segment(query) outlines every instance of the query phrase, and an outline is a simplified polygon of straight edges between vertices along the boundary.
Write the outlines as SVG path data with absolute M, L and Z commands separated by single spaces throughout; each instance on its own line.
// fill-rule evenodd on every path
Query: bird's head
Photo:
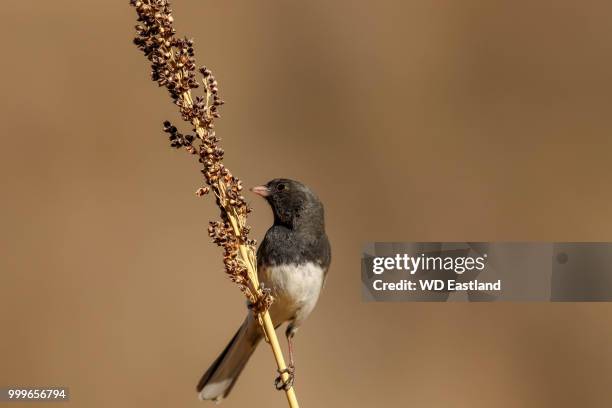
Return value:
M 265 198 L 270 205 L 273 211 L 275 224 L 279 225 L 283 225 L 293 229 L 304 228 L 322 228 L 324 222 L 323 207 L 317 196 L 306 186 L 298 181 L 287 179 L 275 179 L 262 186 L 253 187 L 251 191 Z

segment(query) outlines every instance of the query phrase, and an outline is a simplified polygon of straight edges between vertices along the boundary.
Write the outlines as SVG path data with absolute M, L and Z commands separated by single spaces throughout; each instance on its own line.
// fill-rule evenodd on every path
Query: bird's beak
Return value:
M 251 190 L 254 193 L 263 197 L 266 197 L 270 195 L 270 191 L 268 187 L 264 186 L 258 186 L 251 188 Z

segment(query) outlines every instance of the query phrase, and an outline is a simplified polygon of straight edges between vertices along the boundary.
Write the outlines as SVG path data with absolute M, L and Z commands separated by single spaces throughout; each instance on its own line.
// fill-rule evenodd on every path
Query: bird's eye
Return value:
M 276 191 L 282 191 L 286 189 L 286 185 L 284 184 L 278 184 L 276 189 L 278 190 Z

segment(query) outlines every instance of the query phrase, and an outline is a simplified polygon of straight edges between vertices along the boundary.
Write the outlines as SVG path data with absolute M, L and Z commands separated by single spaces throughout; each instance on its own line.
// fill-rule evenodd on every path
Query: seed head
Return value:
M 225 153 L 219 144 L 220 140 L 215 134 L 215 119 L 220 117 L 219 109 L 224 103 L 219 94 L 219 84 L 209 67 L 196 67 L 194 40 L 186 37 L 177 37 L 169 0 L 129 0 L 137 13 L 136 37 L 133 42 L 149 61 L 151 69 L 151 79 L 166 89 L 174 104 L 178 107 L 182 119 L 190 124 L 191 133 L 183 133 L 169 121 L 163 121 L 163 130 L 168 136 L 170 146 L 177 149 L 183 148 L 198 158 L 198 162 L 202 165 L 201 173 L 206 186 L 198 189 L 195 195 L 202 196 L 212 192 L 221 211 L 221 220 L 209 222 L 208 233 L 214 243 L 222 247 L 225 270 L 232 280 L 236 282 L 251 302 L 255 302 L 261 295 L 259 290 L 249 278 L 249 270 L 246 266 L 252 259 L 243 259 L 239 249 L 244 245 L 252 252 L 256 241 L 248 239 L 249 228 L 246 224 L 246 217 L 251 210 L 241 192 L 243 188 L 241 183 L 222 163 Z M 195 96 L 196 90 L 201 93 Z

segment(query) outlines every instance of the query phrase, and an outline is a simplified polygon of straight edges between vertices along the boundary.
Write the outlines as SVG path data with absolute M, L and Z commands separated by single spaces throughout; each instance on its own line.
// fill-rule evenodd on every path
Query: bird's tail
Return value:
M 205 400 L 212 400 L 219 402 L 229 394 L 239 376 L 262 337 L 252 313 L 250 313 L 224 350 L 203 375 L 198 384 L 197 389 L 200 399 Z

